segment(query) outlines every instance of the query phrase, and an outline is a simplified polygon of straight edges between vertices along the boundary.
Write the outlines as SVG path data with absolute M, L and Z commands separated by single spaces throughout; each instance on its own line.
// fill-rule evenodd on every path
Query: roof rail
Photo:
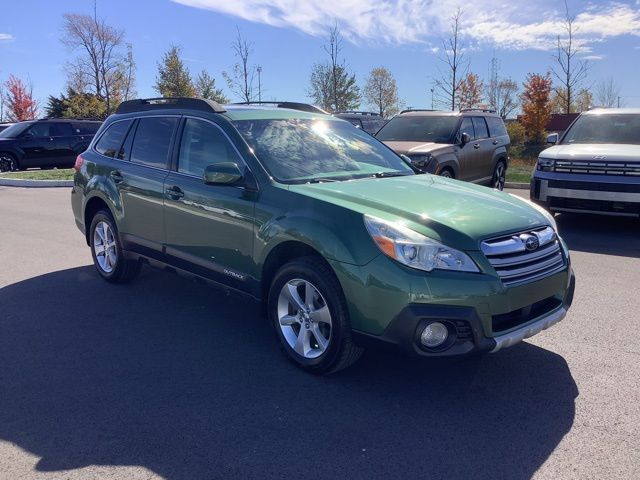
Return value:
M 121 103 L 115 113 L 120 114 L 154 110 L 163 109 L 183 109 L 198 110 L 216 113 L 223 113 L 226 111 L 221 105 L 214 101 L 200 98 L 178 97 L 159 97 L 161 98 L 138 99 L 125 101 Z
M 231 105 L 271 105 L 277 108 L 284 108 L 308 112 L 310 113 L 327 114 L 329 113 L 318 107 L 314 105 L 300 102 L 284 101 L 251 101 L 247 102 L 236 102 Z
M 430 109 L 416 109 L 410 108 L 400 111 L 399 114 L 401 114 L 411 112 L 431 112 L 436 111 L 438 110 Z
M 347 110 L 345 111 L 340 111 L 334 112 L 334 115 L 341 114 L 355 114 L 362 115 L 377 116 L 381 116 L 379 113 L 375 112 L 362 111 L 352 110 Z
M 478 108 L 467 108 L 465 109 L 461 109 L 460 112 L 477 112 L 492 113 L 496 113 L 496 110 L 494 109 Z
M 88 121 L 103 122 L 104 120 L 94 117 L 47 117 L 43 118 L 37 119 L 37 121 L 50 121 L 54 120 L 65 121 Z

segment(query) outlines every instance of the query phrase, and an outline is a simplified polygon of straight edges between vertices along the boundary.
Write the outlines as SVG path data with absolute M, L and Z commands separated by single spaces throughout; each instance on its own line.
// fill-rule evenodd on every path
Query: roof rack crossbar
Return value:
M 161 97 L 157 98 L 139 99 L 125 101 L 121 103 L 116 111 L 117 114 L 131 113 L 145 111 L 163 109 L 185 109 L 198 110 L 216 113 L 223 113 L 226 111 L 221 105 L 214 101 L 200 98 L 178 97 Z
M 472 112 L 476 111 L 477 112 L 492 113 L 496 113 L 496 110 L 494 109 L 480 108 L 464 108 L 466 109 L 461 109 L 460 112 Z
M 328 114 L 322 109 L 314 105 L 306 103 L 290 101 L 247 101 L 243 102 L 236 102 L 231 105 L 272 105 L 278 108 L 285 108 L 313 113 L 317 113 Z
M 347 110 L 343 111 L 338 111 L 334 113 L 337 114 L 356 114 L 361 115 L 376 116 L 380 116 L 380 114 L 376 112 L 365 111 L 351 110 Z

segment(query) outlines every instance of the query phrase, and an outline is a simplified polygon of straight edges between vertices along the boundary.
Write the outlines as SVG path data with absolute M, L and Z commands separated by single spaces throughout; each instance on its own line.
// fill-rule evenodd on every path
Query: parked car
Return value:
M 32 167 L 49 168 L 55 167 L 68 168 L 73 166 L 76 156 L 86 149 L 102 122 L 97 121 L 68 119 L 43 119 L 16 123 L 0 133 L 0 171 L 27 169 Z
M 1 133 L 4 129 L 5 130 L 11 126 L 15 124 L 14 123 L 4 122 L 2 123 L 0 123 L 0 131 Z
M 530 195 L 532 200 L 553 212 L 577 212 L 640 217 L 640 109 L 605 109 L 599 108 L 582 113 L 559 140 L 557 133 L 548 136 L 548 143 L 555 145 L 540 153 L 531 183 Z
M 357 127 L 362 129 L 374 136 L 387 122 L 380 114 L 372 112 L 356 111 L 345 111 L 336 113 L 335 112 L 334 116 L 348 121 Z
M 446 178 L 416 174 L 402 159 L 370 135 L 344 121 L 325 115 L 286 109 L 226 106 L 202 99 L 151 99 L 124 102 L 101 128 L 87 151 L 77 157 L 71 200 L 75 221 L 90 248 L 97 273 L 108 282 L 127 282 L 136 276 L 143 262 L 226 286 L 263 302 L 267 316 L 287 357 L 302 368 L 315 373 L 334 372 L 356 361 L 365 345 L 386 344 L 423 357 L 445 357 L 499 351 L 562 320 L 573 299 L 574 280 L 567 247 L 557 234 L 556 224 L 548 212 L 519 197 Z
M 407 156 L 415 167 L 424 172 L 486 185 L 502 190 L 504 186 L 509 159 L 508 154 L 510 140 L 502 119 L 494 111 L 481 109 L 470 109 L 457 112 L 449 112 L 426 110 L 406 110 L 395 116 L 375 135 L 396 152 Z

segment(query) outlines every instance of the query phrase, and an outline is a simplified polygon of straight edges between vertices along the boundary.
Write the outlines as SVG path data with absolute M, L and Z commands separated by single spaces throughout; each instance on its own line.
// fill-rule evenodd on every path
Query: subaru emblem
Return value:
M 524 244 L 526 250 L 528 251 L 532 251 L 536 250 L 539 246 L 539 240 L 537 236 L 536 235 L 528 234 L 522 234 L 521 236 L 520 234 L 520 239 Z

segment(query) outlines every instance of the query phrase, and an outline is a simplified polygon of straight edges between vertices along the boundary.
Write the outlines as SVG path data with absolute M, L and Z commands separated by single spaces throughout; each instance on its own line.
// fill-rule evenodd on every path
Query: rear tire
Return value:
M 493 173 L 492 182 L 491 186 L 495 189 L 502 191 L 504 187 L 506 180 L 506 165 L 502 160 L 497 162 L 496 166 Z
M 91 223 L 89 240 L 93 261 L 97 271 L 104 280 L 113 283 L 125 283 L 130 281 L 136 277 L 140 271 L 142 264 L 138 261 L 125 258 L 119 237 L 116 225 L 110 212 L 106 210 L 100 210 L 93 217 Z
M 334 273 L 325 263 L 315 257 L 303 257 L 285 264 L 275 275 L 268 296 L 268 316 L 274 328 L 281 347 L 288 359 L 300 368 L 314 374 L 329 374 L 345 368 L 357 361 L 363 352 L 362 348 L 353 343 L 348 311 L 342 290 Z

